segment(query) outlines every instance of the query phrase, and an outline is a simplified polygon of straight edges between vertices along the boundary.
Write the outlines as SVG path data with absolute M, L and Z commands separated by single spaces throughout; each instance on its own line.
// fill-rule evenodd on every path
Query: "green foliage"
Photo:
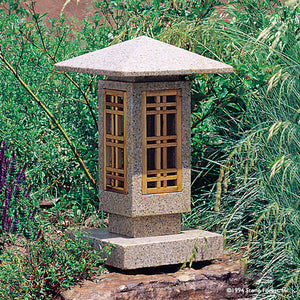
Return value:
M 228 249 L 244 249 L 251 283 L 262 292 L 255 297 L 262 299 L 299 299 L 299 243 L 300 229 L 299 206 L 300 167 L 299 156 L 300 151 L 299 62 L 300 41 L 299 32 L 299 4 L 291 1 L 286 5 L 281 2 L 242 0 L 225 6 L 225 10 L 231 17 L 226 21 L 222 21 L 213 6 L 221 3 L 213 1 L 93 1 L 97 9 L 92 20 L 84 20 L 80 32 L 74 32 L 63 17 L 58 20 L 53 19 L 47 28 L 42 21 L 43 17 L 36 15 L 35 22 L 26 22 L 13 13 L 4 13 L 0 23 L 1 51 L 61 123 L 95 179 L 97 172 L 97 130 L 94 119 L 97 109 L 97 81 L 93 75 L 72 74 L 71 78 L 78 84 L 81 90 L 64 75 L 53 72 L 54 58 L 59 61 L 144 34 L 232 65 L 236 71 L 230 75 L 208 75 L 192 77 L 192 178 L 193 210 L 182 219 L 185 225 L 219 231 L 224 234 Z M 1 75 L 7 79 L 0 81 L 0 137 L 19 150 L 17 154 L 30 164 L 30 178 L 37 192 L 33 195 L 36 199 L 57 194 L 62 200 L 58 207 L 71 209 L 67 212 L 82 222 L 84 211 L 95 212 L 99 198 L 80 168 L 70 149 L 53 124 L 33 102 L 7 70 L 0 68 Z M 56 207 L 51 211 L 63 223 L 64 218 Z M 270 293 L 271 287 L 276 292 Z
M 56 60 L 63 60 L 88 50 L 81 49 L 82 44 L 89 45 L 88 39 L 92 33 L 83 32 L 76 40 L 72 41 L 68 37 L 72 35 L 72 28 L 65 21 L 64 16 L 58 20 L 52 19 L 48 27 L 42 22 L 43 17 L 35 13 L 34 7 L 29 10 L 34 20 L 29 22 L 14 14 L 9 15 L 4 13 L 0 23 L 1 41 L 1 51 L 17 72 L 56 118 L 72 141 L 93 177 L 97 179 L 97 129 L 94 121 L 97 114 L 97 83 L 93 76 L 78 74 L 70 75 L 71 80 L 62 74 L 53 72 L 53 66 Z M 70 199 L 79 200 L 82 194 L 82 186 L 84 190 L 85 208 L 89 203 L 98 204 L 97 191 L 90 185 L 80 169 L 80 165 L 73 155 L 71 150 L 51 119 L 47 118 L 44 111 L 38 106 L 26 92 L 13 75 L 4 68 L 0 68 L 1 75 L 7 79 L 0 82 L 2 92 L 0 98 L 0 138 L 8 141 L 11 146 L 18 149 L 17 155 L 24 161 L 28 161 L 30 171 L 28 176 L 36 192 L 33 196 L 37 199 L 51 197 L 57 193 L 66 206 Z M 70 80 L 80 83 L 80 88 L 76 88 Z M 99 37 L 97 44 L 104 39 Z
M 26 242 L 26 253 L 19 249 L 8 249 L 0 258 L 0 291 L 3 299 L 50 299 L 58 295 L 60 290 L 90 277 L 100 275 L 104 270 L 103 263 L 104 265 L 107 256 L 111 252 L 109 247 L 97 251 L 93 250 L 91 245 L 79 236 L 72 240 L 68 236 L 54 237 L 52 232 L 51 236 L 45 235 L 37 242 Z
M 96 14 L 101 15 L 106 19 L 106 24 L 111 28 L 110 37 L 116 42 L 122 41 L 142 35 L 146 35 L 152 37 L 157 37 L 165 27 L 172 27 L 173 22 L 183 21 L 196 23 L 196 25 L 204 18 L 211 14 L 213 5 L 219 2 L 212 0 L 206 0 L 198 1 L 194 0 L 188 1 L 175 1 L 171 0 L 157 1 L 156 0 L 150 1 L 139 0 L 131 1 L 124 1 L 120 0 L 112 1 L 98 1 L 93 2 L 97 10 Z M 182 30 L 179 34 L 183 34 Z
M 254 1 L 238 1 L 244 10 L 237 6 L 227 6 L 227 11 L 234 17 L 228 22 L 212 19 L 207 20 L 206 30 L 201 33 L 206 46 L 215 51 L 215 56 L 234 66 L 237 73 L 230 77 L 231 82 L 226 84 L 225 90 L 231 86 L 237 87 L 238 101 L 234 103 L 239 105 L 239 109 L 234 112 L 232 102 L 225 103 L 221 111 L 215 110 L 216 114 L 210 114 L 208 126 L 215 131 L 215 143 L 218 143 L 218 149 L 214 144 L 214 151 L 203 150 L 203 159 L 194 170 L 194 176 L 198 179 L 194 183 L 193 195 L 194 207 L 192 213 L 186 215 L 185 223 L 203 228 L 221 230 L 226 237 L 227 246 L 236 249 L 246 248 L 245 258 L 247 262 L 249 275 L 254 285 L 260 292 L 256 295 L 258 299 L 274 299 L 274 297 L 289 299 L 299 298 L 299 272 L 300 268 L 298 239 L 300 235 L 299 192 L 300 180 L 299 96 L 299 68 L 300 64 L 299 45 L 299 5 L 294 7 L 280 6 L 274 8 L 270 2 L 266 1 L 260 6 Z M 204 82 L 196 91 L 201 95 L 201 90 L 209 91 Z M 212 100 L 206 100 L 204 113 L 208 111 L 206 106 L 211 107 Z M 204 125 L 204 132 L 208 131 L 205 123 L 200 121 L 199 126 Z M 203 117 L 203 112 L 196 109 L 199 118 Z M 215 79 L 213 84 L 218 86 L 219 80 Z M 203 45 L 199 45 L 199 49 L 203 49 Z M 223 94 L 220 89 L 217 94 Z
M 37 204 L 41 199 L 58 197 L 61 201 L 49 212 L 37 217 L 43 221 L 43 230 L 47 231 L 48 226 L 54 222 L 64 231 L 72 221 L 72 226 L 84 222 L 86 216 L 97 212 L 99 203 L 97 190 L 91 185 L 69 145 L 56 124 L 27 92 L 16 77 L 20 76 L 26 85 L 53 116 L 63 128 L 94 178 L 97 178 L 97 126 L 95 122 L 97 113 L 97 82 L 93 76 L 79 74 L 71 75 L 53 72 L 53 66 L 56 60 L 61 60 L 93 49 L 89 38 L 95 31 L 100 30 L 96 19 L 86 24 L 89 30 L 77 34 L 77 39 L 72 39 L 74 32 L 71 26 L 66 23 L 63 15 L 59 20 L 51 19 L 46 27 L 45 17 L 36 13 L 33 4 L 27 8 L 33 21 L 24 20 L 23 14 L 1 11 L 0 32 L 0 53 L 17 73 L 8 72 L 8 64 L 1 65 L 0 74 L 6 80 L 1 80 L 0 109 L 0 140 L 6 140 L 10 148 L 15 148 L 17 158 L 28 163 L 27 181 L 33 185 L 33 202 Z M 34 244 L 27 243 L 25 254 L 14 250 L 20 237 L 13 238 L 1 256 L 0 294 L 6 299 L 47 299 L 52 295 L 56 295 L 60 289 L 94 275 L 100 274 L 105 260 L 101 253 L 93 251 L 87 243 L 77 239 L 68 241 L 65 237 L 53 239 L 53 232 Z M 95 42 L 99 46 L 100 41 L 107 46 L 105 35 L 100 34 Z M 0 8 L 6 5 L 6 0 Z M 108 248 L 104 252 L 108 254 Z
M 0 12 L 3 12 L 10 15 L 13 14 L 17 14 L 23 16 L 25 15 L 28 16 L 28 11 L 21 5 L 23 1 L 21 0 L 0 0 Z

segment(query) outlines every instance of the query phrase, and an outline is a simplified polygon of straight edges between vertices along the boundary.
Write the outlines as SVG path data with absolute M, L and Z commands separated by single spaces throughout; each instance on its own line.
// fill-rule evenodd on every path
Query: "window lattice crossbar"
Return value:
M 143 194 L 147 194 L 169 192 L 181 191 L 182 187 L 181 160 L 181 90 L 164 90 L 162 91 L 146 91 L 142 93 L 143 127 Z
M 127 193 L 127 178 L 126 174 L 127 166 L 126 132 L 126 93 L 122 91 L 104 89 L 103 93 L 104 105 L 104 125 L 103 127 L 104 133 L 104 186 L 105 190 L 122 193 Z

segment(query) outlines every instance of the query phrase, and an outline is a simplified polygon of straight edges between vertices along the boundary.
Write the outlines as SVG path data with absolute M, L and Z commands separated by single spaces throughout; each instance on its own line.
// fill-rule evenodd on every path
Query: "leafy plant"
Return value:
M 104 264 L 111 248 L 107 247 L 99 251 L 95 251 L 89 243 L 78 236 L 73 240 L 66 235 L 59 237 L 55 237 L 52 232 L 50 237 L 47 233 L 37 242 L 26 242 L 26 252 L 21 249 L 11 249 L 7 251 L 1 256 L 0 263 L 0 289 L 2 296 L 6 299 L 51 299 L 59 295 L 60 290 L 81 281 L 102 274 L 104 270 Z
M 213 6 L 218 2 L 214 0 L 193 1 L 177 1 L 169 0 L 159 1 L 155 0 L 151 1 L 138 0 L 134 1 L 124 1 L 118 0 L 114 1 L 109 0 L 105 1 L 92 1 L 97 9 L 96 14 L 104 17 L 106 22 L 104 24 L 110 28 L 109 37 L 115 41 L 113 42 L 118 42 L 142 35 L 146 35 L 152 37 L 158 37 L 165 27 L 169 27 L 173 29 L 172 24 L 185 21 L 189 23 L 192 22 L 195 27 L 205 18 L 211 14 Z M 186 34 L 186 33 L 180 30 L 179 35 Z M 183 48 L 190 47 L 186 43 Z

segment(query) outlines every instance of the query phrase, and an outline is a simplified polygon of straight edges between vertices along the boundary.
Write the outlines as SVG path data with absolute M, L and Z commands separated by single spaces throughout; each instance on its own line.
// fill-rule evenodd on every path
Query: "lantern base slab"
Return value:
M 108 232 L 108 229 L 100 229 L 88 229 L 84 230 L 83 237 L 89 240 L 95 249 L 99 250 L 103 247 L 109 245 L 114 245 L 111 250 L 111 254 L 108 258 L 106 264 L 120 269 L 127 270 L 176 264 L 193 261 L 207 261 L 222 258 L 223 252 L 223 236 L 219 234 L 201 230 L 185 230 L 178 234 L 146 237 L 133 238 Z

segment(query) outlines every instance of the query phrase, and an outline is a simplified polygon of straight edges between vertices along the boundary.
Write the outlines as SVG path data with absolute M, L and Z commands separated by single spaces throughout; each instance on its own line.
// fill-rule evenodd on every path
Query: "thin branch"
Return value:
M 110 16 L 112 19 L 115 25 L 118 25 L 117 21 L 115 19 L 113 14 L 114 12 L 113 8 L 111 8 L 107 0 L 105 0 L 105 3 L 108 10 L 110 14 Z M 108 24 L 109 23 L 112 28 L 113 26 L 109 20 L 109 15 L 107 18 L 106 16 L 104 17 L 108 20 Z
M 63 39 L 66 33 L 66 31 L 65 29 L 62 35 L 59 39 L 59 42 L 54 54 L 54 58 L 55 58 L 59 49 Z M 59 34 L 58 35 L 59 37 Z
M 32 6 L 29 8 L 32 14 L 32 17 L 36 25 L 38 32 L 40 36 L 43 47 L 46 53 L 47 52 L 48 52 L 47 48 L 45 44 L 41 30 L 38 19 L 39 18 L 39 14 L 35 12 L 35 2 L 32 1 Z
M 94 113 L 86 94 L 82 89 L 75 81 L 70 75 L 65 72 L 62 72 L 62 74 L 68 78 L 75 87 L 79 90 L 82 95 L 84 99 L 85 104 L 87 105 L 89 109 L 91 114 L 96 128 L 98 129 L 98 124 L 96 115 Z M 48 57 L 55 63 L 57 62 L 57 61 L 53 55 L 49 52 L 45 46 L 44 47 L 43 45 L 44 49 L 41 48 L 31 40 L 30 39 L 20 28 L 19 31 L 25 39 L 29 42 L 35 47 L 41 51 L 45 52 Z M 37 27 L 38 25 L 38 21 L 35 17 L 35 21 Z M 42 32 L 38 31 L 42 39 L 41 33 Z M 55 56 L 58 50 L 57 48 L 56 51 Z
M 49 84 L 46 85 L 45 83 L 44 87 L 47 86 L 49 86 L 52 90 L 56 92 L 62 97 L 66 99 L 71 99 L 72 101 L 79 102 L 83 104 L 85 104 L 85 102 L 79 99 L 68 96 L 64 94 L 60 91 L 56 91 L 56 89 Z
M 70 166 L 72 162 L 70 162 L 64 170 L 57 178 L 47 189 L 44 194 L 48 191 L 49 191 L 51 187 L 55 185 L 63 175 L 68 169 Z
M 4 58 L 2 54 L 0 54 L 0 58 L 4 63 L 9 70 L 17 79 L 35 101 L 45 112 L 55 124 L 58 128 L 69 145 L 77 160 L 78 161 L 89 180 L 92 185 L 96 188 L 96 183 L 92 176 L 89 172 L 86 166 L 80 156 L 77 150 L 73 145 L 70 139 L 58 121 L 42 102 L 38 99 L 36 95 L 22 79 L 17 73 L 16 71 L 10 63 Z
M 32 59 L 30 59 L 32 62 L 34 64 L 38 67 L 44 69 L 45 69 L 54 73 L 61 74 L 62 74 L 62 72 L 50 69 L 50 68 L 42 66 L 37 63 Z
M 5 52 L 7 55 L 10 63 L 12 66 L 12 64 L 8 50 L 6 44 L 5 45 Z
M 18 72 L 18 68 L 20 64 L 22 57 L 23 57 L 25 45 L 24 45 L 20 39 L 20 42 L 18 38 L 15 33 L 15 37 L 16 39 L 18 44 L 20 45 L 21 49 L 18 61 L 15 68 L 16 70 L 16 72 Z
M 192 125 L 192 129 L 196 128 L 202 121 L 206 119 L 209 115 L 215 111 L 217 107 L 221 104 L 222 101 L 219 98 L 216 91 L 215 90 L 212 83 L 210 78 L 208 78 L 208 82 L 210 83 L 212 91 L 214 94 L 217 100 L 215 104 L 215 101 L 211 106 L 212 108 L 205 113 L 201 118 L 197 116 L 197 122 L 196 122 Z M 241 85 L 241 83 L 233 87 L 228 91 L 224 97 L 224 99 L 226 98 L 228 94 L 229 94 L 236 88 Z

